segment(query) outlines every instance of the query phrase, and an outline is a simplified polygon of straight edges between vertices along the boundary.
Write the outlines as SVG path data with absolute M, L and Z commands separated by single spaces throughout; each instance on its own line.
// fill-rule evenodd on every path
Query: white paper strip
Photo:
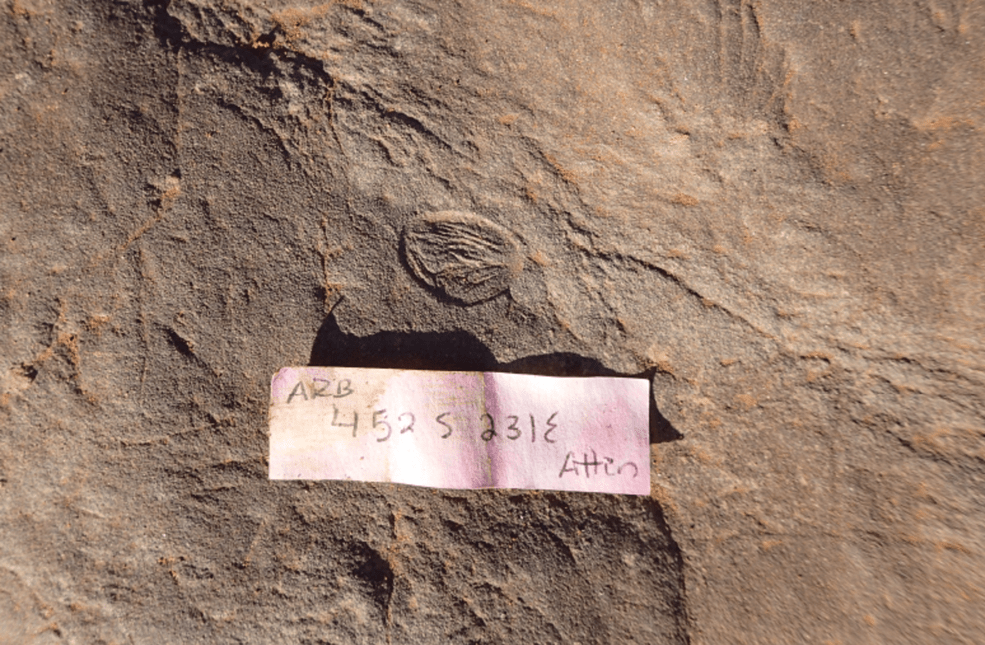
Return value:
M 328 479 L 388 482 L 456 489 L 501 488 L 538 489 L 647 495 L 650 491 L 648 428 L 649 388 L 646 380 L 608 377 L 564 378 L 499 373 L 445 372 L 349 368 L 293 367 L 281 369 L 271 380 L 269 479 Z

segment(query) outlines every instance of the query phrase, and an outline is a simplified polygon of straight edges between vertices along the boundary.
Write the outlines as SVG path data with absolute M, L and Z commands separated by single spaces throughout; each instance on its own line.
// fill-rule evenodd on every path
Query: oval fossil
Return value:
M 403 245 L 406 262 L 416 277 L 429 286 L 464 304 L 474 304 L 491 298 L 508 289 L 512 281 L 524 267 L 518 243 L 508 230 L 482 217 L 469 213 L 454 211 L 444 211 L 426 214 L 409 225 L 404 233 Z

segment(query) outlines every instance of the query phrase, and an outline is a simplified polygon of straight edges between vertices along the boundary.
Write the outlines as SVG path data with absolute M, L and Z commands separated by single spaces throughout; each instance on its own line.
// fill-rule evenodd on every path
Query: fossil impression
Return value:
M 508 289 L 512 281 L 524 267 L 518 243 L 508 230 L 482 217 L 469 213 L 453 211 L 443 211 L 424 215 L 408 226 L 404 233 L 403 245 L 406 261 L 412 271 L 422 282 L 452 298 L 465 304 L 474 304 L 491 298 Z

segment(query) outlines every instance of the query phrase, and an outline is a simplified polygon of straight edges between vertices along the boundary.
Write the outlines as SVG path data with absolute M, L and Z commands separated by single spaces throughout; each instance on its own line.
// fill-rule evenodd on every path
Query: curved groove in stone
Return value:
M 463 304 L 474 304 L 494 297 L 507 290 L 514 279 L 523 270 L 523 262 L 516 239 L 509 231 L 485 218 L 469 213 L 454 211 L 443 211 L 424 215 L 408 226 L 404 233 L 403 245 L 406 262 L 416 277 L 430 287 Z

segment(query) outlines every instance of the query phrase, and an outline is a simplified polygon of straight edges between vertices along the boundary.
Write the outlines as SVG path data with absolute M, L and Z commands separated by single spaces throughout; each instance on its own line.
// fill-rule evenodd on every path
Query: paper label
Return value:
M 648 416 L 650 387 L 646 380 L 608 377 L 564 378 L 499 373 L 422 371 L 323 367 L 283 367 L 271 380 L 269 479 L 327 479 L 387 482 L 456 489 L 501 488 L 558 490 L 649 495 L 650 489 Z

